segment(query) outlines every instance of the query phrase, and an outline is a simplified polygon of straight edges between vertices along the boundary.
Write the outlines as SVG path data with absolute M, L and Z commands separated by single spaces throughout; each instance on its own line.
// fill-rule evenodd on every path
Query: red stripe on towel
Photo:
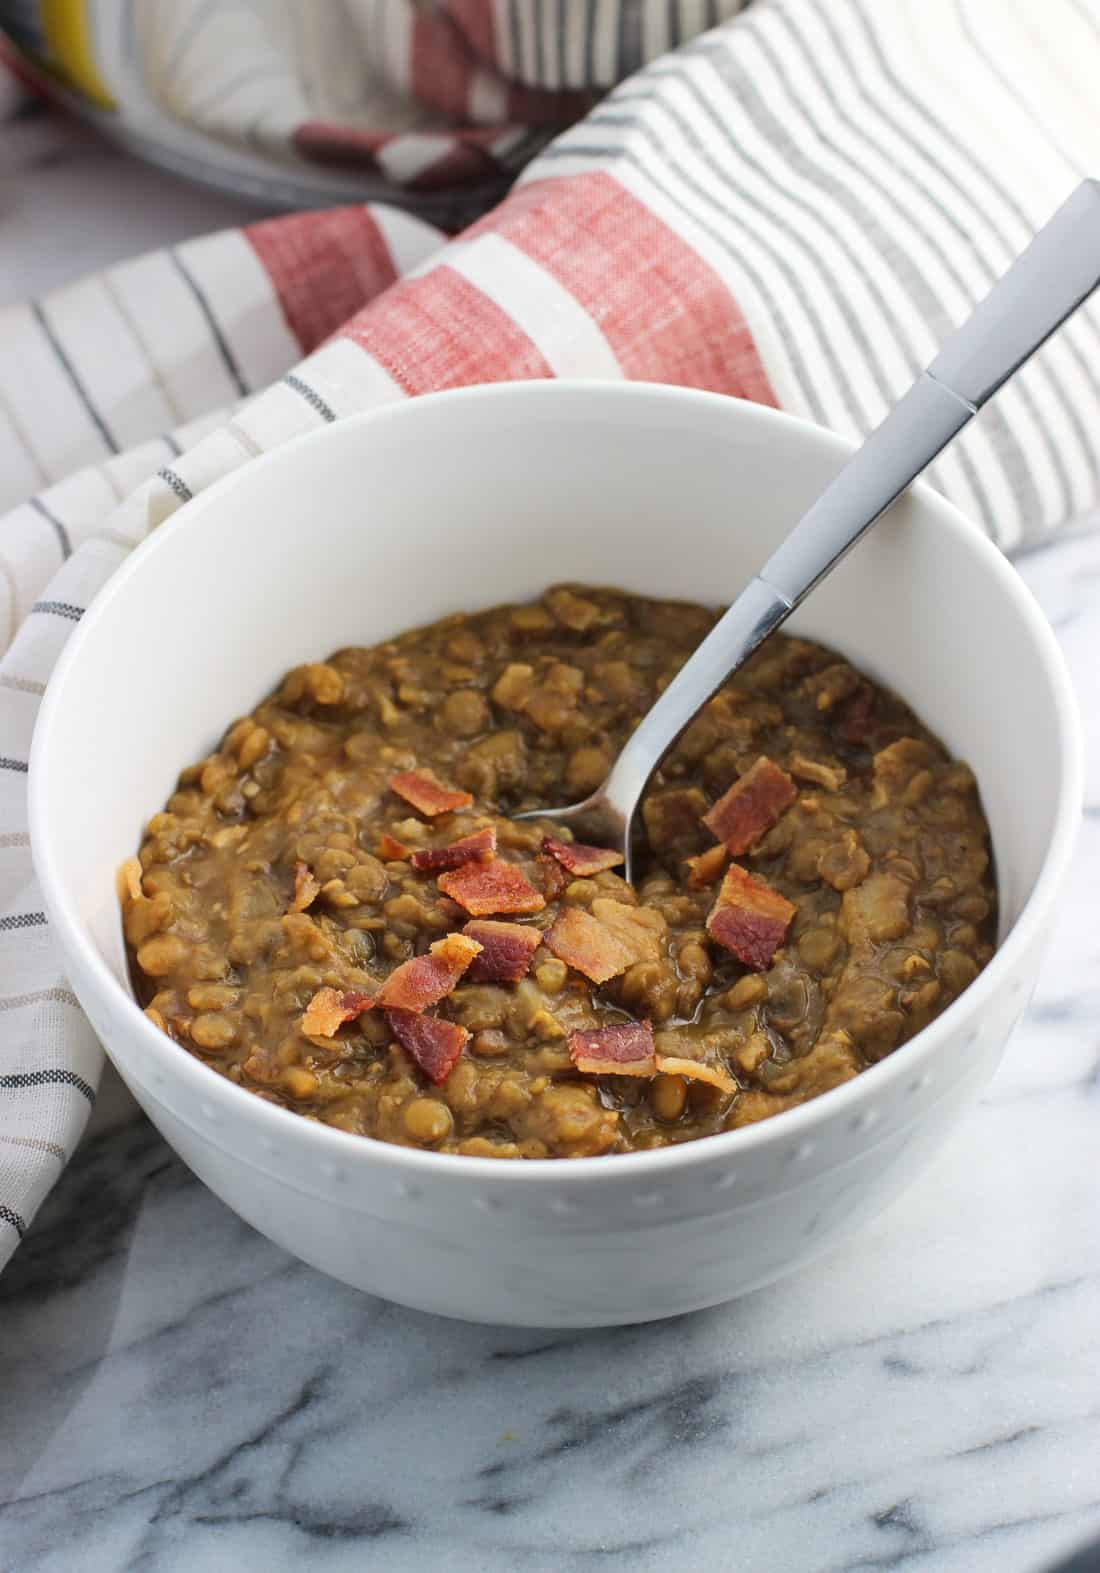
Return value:
M 381 230 L 366 208 L 355 206 L 283 217 L 248 226 L 243 232 L 272 281 L 287 323 L 305 353 L 312 351 L 360 309 L 393 283 L 397 273 Z
M 593 317 L 629 379 L 661 381 L 719 391 L 773 406 L 779 405 L 745 319 L 728 287 L 691 246 L 608 173 L 593 172 L 532 182 L 513 194 L 495 213 L 469 229 L 464 239 L 483 233 L 499 233 L 553 275 Z
M 551 369 L 529 337 L 518 328 L 512 318 L 472 284 L 447 266 L 439 266 L 423 277 L 398 283 L 387 294 L 385 311 L 365 311 L 347 325 L 343 334 L 369 352 L 408 394 L 502 380 L 521 380 L 550 377 Z

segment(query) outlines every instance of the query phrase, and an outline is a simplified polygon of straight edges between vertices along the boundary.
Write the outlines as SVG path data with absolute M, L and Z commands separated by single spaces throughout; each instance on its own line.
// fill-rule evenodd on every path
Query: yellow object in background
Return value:
M 119 105 L 104 78 L 95 49 L 94 0 L 0 0 L 0 30 L 20 54 L 32 77 L 35 72 L 55 79 L 83 103 L 95 109 L 117 112 Z
M 86 0 L 41 0 L 41 22 L 45 47 L 43 64 L 66 81 L 71 87 L 100 108 L 114 110 L 117 105 L 100 74 L 93 45 Z

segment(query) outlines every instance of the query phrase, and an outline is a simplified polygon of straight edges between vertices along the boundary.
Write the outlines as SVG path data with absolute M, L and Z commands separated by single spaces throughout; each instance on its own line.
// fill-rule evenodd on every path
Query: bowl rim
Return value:
M 898 1049 L 845 1083 L 780 1114 L 741 1128 L 656 1149 L 602 1155 L 597 1163 L 531 1158 L 514 1162 L 407 1147 L 339 1130 L 262 1099 L 218 1073 L 157 1030 L 113 973 L 69 905 L 51 839 L 45 800 L 53 742 L 69 676 L 81 659 L 81 649 L 148 561 L 201 510 L 222 508 L 236 486 L 260 466 L 292 468 L 301 449 L 324 445 L 342 427 L 345 435 L 417 419 L 419 410 L 457 403 L 558 404 L 589 398 L 721 408 L 731 420 L 758 427 L 762 438 L 780 429 L 831 457 L 847 458 L 860 444 L 812 422 L 751 401 L 671 384 L 565 378 L 475 385 L 433 393 L 355 414 L 285 442 L 217 480 L 155 529 L 123 561 L 97 595 L 68 640 L 51 677 L 36 722 L 29 759 L 28 816 L 34 869 L 61 949 L 136 1034 L 151 1063 L 184 1080 L 194 1094 L 271 1136 L 314 1144 L 318 1159 L 389 1163 L 410 1179 L 445 1178 L 466 1185 L 490 1181 L 511 1185 L 588 1184 L 599 1175 L 646 1178 L 725 1161 L 796 1140 L 805 1142 L 814 1130 L 915 1072 L 964 1018 L 980 1013 L 1014 970 L 1036 938 L 1062 883 L 1074 847 L 1084 793 L 1083 736 L 1077 703 L 1061 649 L 1037 601 L 1001 552 L 956 506 L 921 480 L 909 488 L 921 505 L 932 510 L 940 528 L 961 536 L 1030 628 L 1054 696 L 1061 776 L 1053 829 L 1036 881 L 1012 928 L 985 969 L 945 1011 Z M 137 1075 L 144 1092 L 192 1126 Z

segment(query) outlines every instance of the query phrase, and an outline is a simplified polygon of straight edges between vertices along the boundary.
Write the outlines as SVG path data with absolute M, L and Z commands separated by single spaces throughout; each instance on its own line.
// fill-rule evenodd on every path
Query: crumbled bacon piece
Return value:
M 388 1008 L 385 1013 L 387 1022 L 396 1039 L 433 1083 L 439 1085 L 444 1082 L 460 1056 L 471 1034 L 458 1024 L 440 1018 L 398 1008 Z
M 519 868 L 505 861 L 496 859 L 488 863 L 475 863 L 441 875 L 438 880 L 438 887 L 474 917 L 505 913 L 530 914 L 540 911 L 545 905 L 545 898 L 526 878 Z
M 330 987 L 326 987 L 319 990 L 311 999 L 302 1018 L 301 1029 L 308 1036 L 332 1037 L 340 1027 L 373 1007 L 377 997 L 358 991 L 340 992 Z
M 667 952 L 668 924 L 663 914 L 655 908 L 642 905 L 634 906 L 606 897 L 597 897 L 592 903 L 590 910 L 592 917 L 609 931 L 623 948 L 631 964 L 642 962 L 660 962 Z
M 481 983 L 518 982 L 528 974 L 533 955 L 543 937 L 538 929 L 527 925 L 481 919 L 465 924 L 463 934 L 481 946 L 481 952 L 471 963 L 468 974 L 469 981 Z
M 688 874 L 686 881 L 688 888 L 695 889 L 703 888 L 713 884 L 721 877 L 729 854 L 725 846 L 720 843 L 701 854 L 687 859 Z
M 389 788 L 427 817 L 432 818 L 446 812 L 468 807 L 474 802 L 470 793 L 446 788 L 425 772 L 407 771 L 390 778 Z
M 746 773 L 739 778 L 703 817 L 703 822 L 734 857 L 749 849 L 762 835 L 776 823 L 782 814 L 796 799 L 797 791 L 791 778 L 766 756 L 761 756 Z
M 569 1054 L 575 1066 L 584 1073 L 597 1075 L 612 1074 L 652 1078 L 657 1068 L 651 1024 L 648 1020 L 640 1023 L 620 1023 L 588 1031 L 574 1030 L 569 1037 Z
M 413 867 L 420 871 L 442 871 L 455 869 L 473 862 L 488 862 L 493 858 L 496 848 L 496 827 L 489 826 L 443 847 L 421 850 L 413 853 L 411 859 Z
M 298 859 L 294 866 L 294 893 L 289 910 L 293 912 L 305 911 L 320 893 L 321 886 L 305 862 Z
M 592 981 L 601 984 L 625 971 L 631 964 L 633 958 L 621 941 L 603 923 L 581 908 L 567 906 L 558 916 L 544 941 L 554 955 L 585 975 Z
M 377 851 L 377 857 L 387 861 L 408 860 L 410 853 L 409 848 L 387 831 L 383 831 L 380 836 Z
M 767 969 L 784 938 L 796 911 L 796 907 L 762 881 L 754 878 L 738 865 L 734 863 L 726 873 L 717 900 L 706 921 L 707 932 L 749 968 L 760 971 Z
M 546 902 L 554 901 L 566 887 L 569 881 L 565 871 L 553 858 L 541 853 L 536 858 Z
M 587 877 L 612 868 L 624 861 L 622 854 L 612 850 L 579 843 L 564 843 L 548 836 L 542 840 L 542 851 L 554 859 L 571 874 L 580 877 Z
M 428 953 L 414 957 L 398 966 L 386 979 L 378 995 L 378 1001 L 383 1007 L 419 1012 L 436 1003 L 452 991 L 482 948 L 476 941 L 462 934 L 451 933 L 431 945 Z
M 717 1088 L 726 1093 L 734 1093 L 737 1089 L 737 1083 L 729 1074 L 720 1068 L 687 1058 L 658 1055 L 656 1059 L 656 1068 L 661 1074 L 678 1075 L 690 1080 L 698 1081 Z

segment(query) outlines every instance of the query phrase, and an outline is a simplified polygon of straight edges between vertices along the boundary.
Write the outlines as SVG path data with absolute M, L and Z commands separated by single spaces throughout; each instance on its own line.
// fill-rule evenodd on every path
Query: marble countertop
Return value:
M 194 1573 L 301 1568 L 418 1573 L 423 1566 L 482 1573 L 820 1573 L 904 1567 L 918 1573 L 1038 1573 L 1064 1550 L 1100 1532 L 1100 1026 L 1096 907 L 1100 862 L 1100 535 L 1083 530 L 1021 561 L 1020 568 L 1056 627 L 1086 713 L 1091 797 L 1073 878 L 1037 995 L 988 1093 L 915 1186 L 854 1243 L 781 1283 L 723 1308 L 647 1327 L 572 1335 L 462 1325 L 399 1309 L 324 1279 L 254 1233 L 189 1175 L 108 1072 L 90 1133 L 0 1283 L 0 1569 L 21 1573 Z M 0 132 L 0 301 L 40 291 L 117 256 L 251 216 L 252 210 L 145 170 L 51 116 L 27 118 Z

